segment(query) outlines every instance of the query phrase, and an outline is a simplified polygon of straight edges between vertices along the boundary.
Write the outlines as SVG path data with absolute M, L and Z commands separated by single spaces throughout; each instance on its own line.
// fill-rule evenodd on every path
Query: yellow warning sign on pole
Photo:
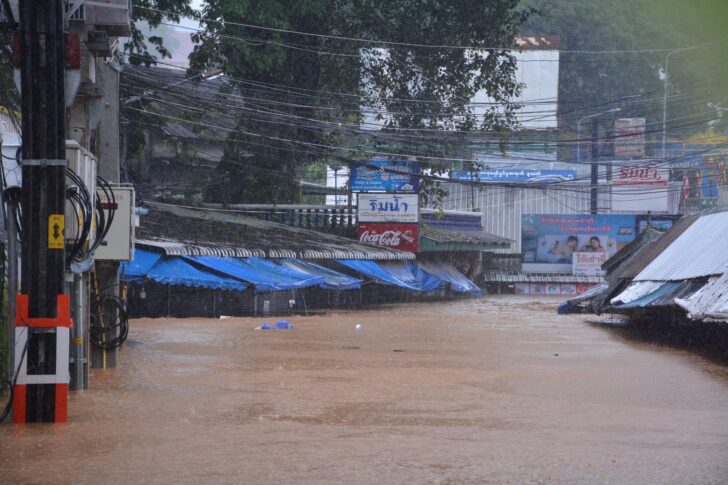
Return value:
M 51 214 L 48 219 L 48 249 L 64 249 L 64 214 Z

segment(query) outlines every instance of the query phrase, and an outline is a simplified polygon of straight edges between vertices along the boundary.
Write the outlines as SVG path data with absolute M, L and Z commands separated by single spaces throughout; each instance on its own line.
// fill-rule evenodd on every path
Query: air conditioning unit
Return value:
M 131 26 L 130 22 L 131 8 L 131 0 L 100 0 L 98 1 L 88 1 L 84 2 L 84 9 L 86 29 L 90 31 L 105 31 L 109 37 L 127 37 L 131 35 Z

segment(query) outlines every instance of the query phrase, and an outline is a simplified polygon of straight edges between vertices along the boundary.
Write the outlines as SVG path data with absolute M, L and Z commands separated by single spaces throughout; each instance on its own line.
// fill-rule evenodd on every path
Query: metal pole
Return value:
M 666 126 L 667 106 L 668 84 L 668 70 L 669 60 L 670 56 L 679 51 L 674 51 L 667 54 L 666 57 L 664 79 L 664 86 L 663 109 L 662 132 L 662 159 L 664 164 L 666 156 Z
M 8 338 L 9 360 L 9 372 L 14 373 L 16 369 L 14 356 L 15 352 L 15 327 L 14 323 L 15 309 L 15 298 L 17 294 L 18 282 L 18 251 L 17 230 L 14 209 L 12 212 L 8 211 L 7 223 L 8 231 L 8 259 L 7 263 L 8 277 Z
M 578 120 L 577 125 L 577 162 L 581 162 L 580 151 L 581 140 L 580 133 L 580 127 L 581 121 L 585 118 L 583 117 Z
M 597 141 L 598 123 L 595 116 L 592 121 L 591 155 L 590 166 L 591 183 L 590 192 L 590 211 L 593 215 L 598 213 L 598 148 Z
M 20 2 L 21 64 L 22 151 L 23 155 L 22 180 L 23 238 L 22 242 L 21 293 L 28 297 L 28 318 L 58 318 L 58 295 L 64 294 L 65 248 L 63 242 L 63 228 L 65 205 L 65 118 L 64 91 L 64 3 L 56 0 L 24 0 Z M 25 422 L 54 422 L 57 418 L 65 420 L 65 402 L 57 402 L 56 384 L 27 384 L 26 390 Z M 55 360 L 58 332 L 55 327 L 47 328 L 29 327 L 26 357 L 29 366 L 41 374 L 59 374 Z M 57 399 L 66 399 L 66 394 L 59 394 Z
M 85 389 L 85 370 L 87 362 L 85 354 L 85 340 L 86 298 L 84 284 L 84 276 L 81 274 L 74 275 L 73 286 L 73 310 L 74 324 L 71 329 L 71 355 L 73 359 L 73 364 L 71 367 L 71 385 L 70 390 L 81 390 Z

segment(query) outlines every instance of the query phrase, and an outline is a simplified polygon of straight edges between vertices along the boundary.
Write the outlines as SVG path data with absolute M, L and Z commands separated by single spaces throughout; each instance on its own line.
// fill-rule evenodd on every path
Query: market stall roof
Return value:
M 250 283 L 259 291 L 279 291 L 310 287 L 323 284 L 324 280 L 321 276 L 307 275 L 293 272 L 284 268 L 256 258 L 240 259 L 229 257 L 201 256 L 187 256 L 183 258 L 195 265 Z
M 395 268 L 391 266 L 387 267 L 377 262 L 368 260 L 337 260 L 336 262 L 381 284 L 396 286 L 414 291 L 421 292 L 431 291 L 444 282 L 438 278 L 427 275 L 421 270 L 415 275 L 410 269 Z M 402 262 L 398 265 L 403 265 L 408 263 L 415 264 L 411 262 Z
M 481 230 L 474 231 L 464 230 L 452 230 L 436 229 L 426 225 L 421 230 L 420 250 L 424 252 L 433 251 L 486 251 L 498 249 L 510 248 L 512 241 L 508 239 L 497 236 Z
M 129 281 L 140 282 L 148 279 L 164 285 L 173 285 L 222 290 L 242 291 L 248 286 L 239 280 L 223 276 L 219 274 L 201 269 L 177 257 L 166 257 L 158 253 L 149 252 L 142 249 L 136 249 L 134 260 L 125 264 L 124 270 Z
M 694 320 L 707 320 L 728 321 L 728 272 L 718 277 L 713 277 L 700 289 L 692 294 L 682 298 L 675 298 L 675 303 L 688 312 L 688 317 Z
M 417 261 L 417 264 L 421 269 L 442 279 L 449 283 L 452 290 L 461 293 L 470 293 L 476 295 L 482 294 L 482 290 L 474 283 L 459 271 L 451 264 L 446 262 L 434 260 L 428 261 Z
M 348 290 L 361 288 L 362 280 L 357 278 L 352 277 L 317 264 L 296 259 L 281 259 L 274 262 L 292 270 L 315 276 L 321 276 L 324 280 L 324 284 L 318 285 L 325 289 L 338 290 Z
M 144 280 L 149 270 L 164 256 L 159 252 L 149 251 L 142 248 L 136 248 L 134 255 L 134 259 L 128 262 L 123 262 L 121 267 L 125 280 L 131 282 L 139 282 Z
M 217 256 L 270 258 L 403 260 L 416 258 L 413 253 L 364 244 L 355 240 L 329 234 L 243 216 L 233 211 L 196 208 L 149 202 L 149 213 L 141 217 L 141 226 L 136 229 L 136 244 L 142 247 L 160 251 L 167 255 L 190 256 Z
M 678 281 L 723 274 L 728 268 L 728 210 L 714 213 L 702 214 L 691 224 L 661 252 L 635 277 L 635 281 Z
M 422 224 L 420 246 L 422 252 L 435 251 L 485 251 L 510 248 L 513 241 L 487 232 L 482 229 L 482 214 L 478 212 L 450 211 L 436 211 L 429 209 L 422 209 L 421 214 Z

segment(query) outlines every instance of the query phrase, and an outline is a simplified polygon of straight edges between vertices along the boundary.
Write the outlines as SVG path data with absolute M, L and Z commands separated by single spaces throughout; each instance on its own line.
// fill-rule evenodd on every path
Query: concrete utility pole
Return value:
M 17 423 L 48 422 L 62 422 L 66 420 L 68 381 L 68 328 L 70 324 L 70 309 L 68 298 L 64 293 L 65 247 L 64 239 L 65 177 L 64 37 L 63 2 L 56 0 L 20 0 L 20 52 L 22 124 L 22 204 L 21 291 L 17 298 L 15 363 L 21 367 L 13 399 L 13 421 Z
M 593 126 L 591 143 L 592 147 L 591 152 L 591 172 L 591 183 L 590 206 L 591 213 L 596 214 L 598 210 L 597 206 L 598 177 L 598 163 L 596 163 L 597 156 L 596 141 L 598 124 L 597 126 L 596 117 L 609 113 L 613 113 L 621 111 L 621 108 L 617 107 L 606 111 L 585 116 L 579 119 L 577 123 L 577 163 L 580 163 L 581 153 L 580 149 L 581 143 L 580 130 L 581 122 L 586 119 L 593 119 Z
M 590 161 L 590 210 L 591 214 L 598 214 L 598 165 L 597 161 L 598 157 L 598 123 L 595 116 L 592 120 L 591 154 Z

